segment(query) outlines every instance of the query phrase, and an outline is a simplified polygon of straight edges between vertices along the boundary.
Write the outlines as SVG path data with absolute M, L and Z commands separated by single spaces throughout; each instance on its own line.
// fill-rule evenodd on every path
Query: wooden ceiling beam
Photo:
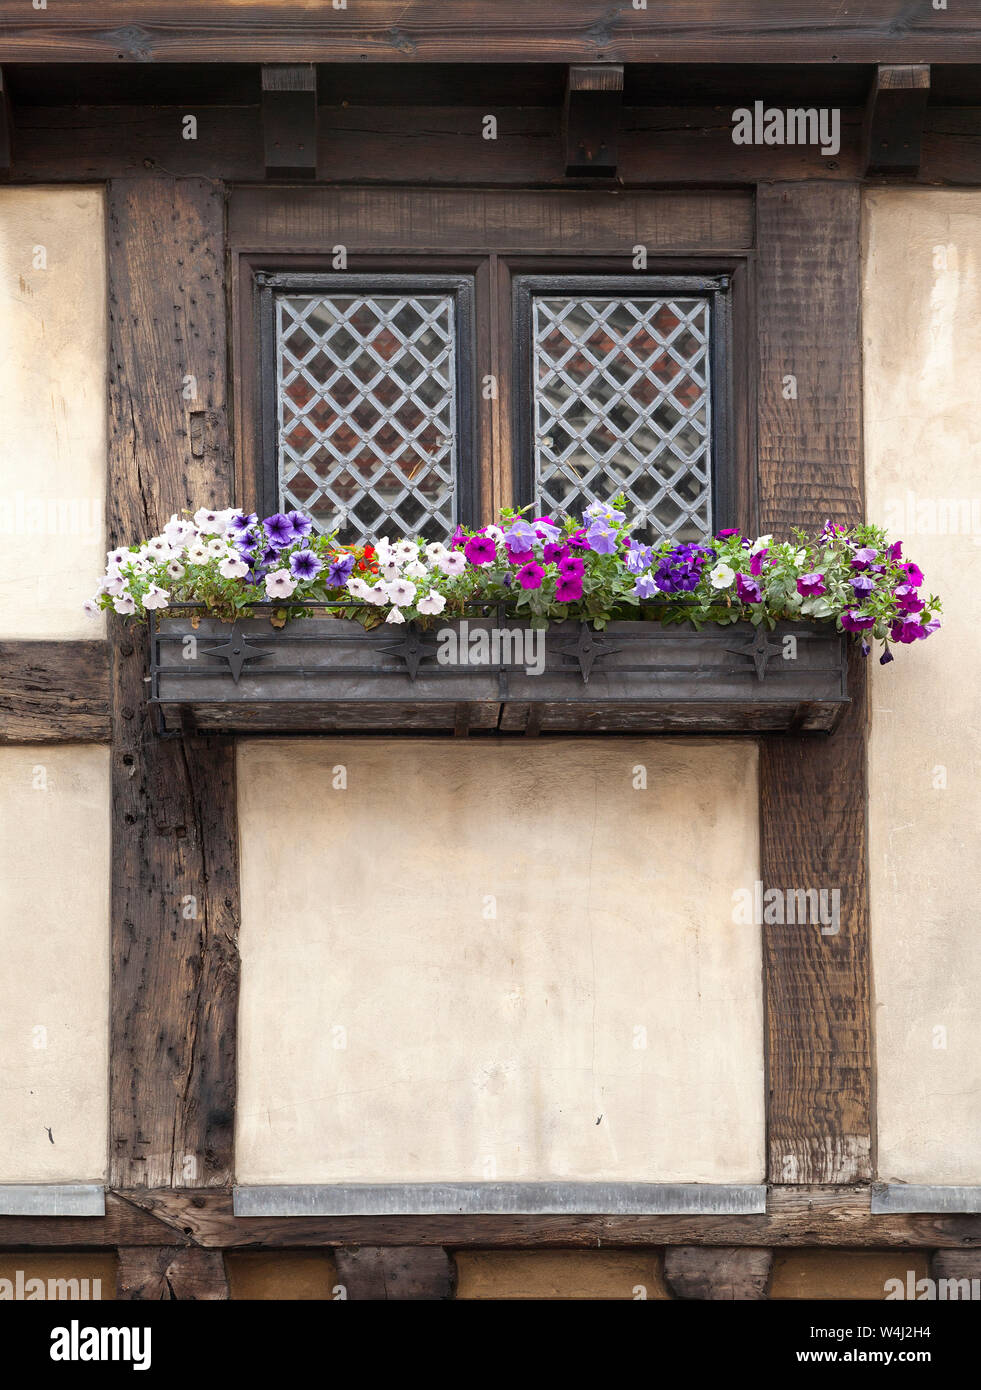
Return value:
M 624 66 L 612 64 L 585 64 L 569 66 L 563 120 L 566 175 L 572 177 L 615 177 L 617 170 L 617 151 L 624 78 Z
M 907 65 L 891 65 L 879 64 L 873 78 L 866 110 L 863 149 L 863 162 L 865 175 L 914 175 L 919 171 L 922 137 L 930 89 L 930 66 L 925 64 Z
M 317 89 L 316 67 L 311 63 L 295 65 L 266 64 L 262 68 L 262 82 L 261 108 L 265 171 L 268 178 L 311 179 L 316 178 L 318 131 Z

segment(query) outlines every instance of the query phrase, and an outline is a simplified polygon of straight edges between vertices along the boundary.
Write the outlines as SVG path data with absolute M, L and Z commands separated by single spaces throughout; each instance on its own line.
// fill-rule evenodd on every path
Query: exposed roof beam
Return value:
M 574 65 L 569 68 L 563 120 L 566 174 L 570 176 L 615 177 L 617 169 L 617 146 L 624 77 L 623 65 Z
M 872 82 L 865 117 L 863 163 L 866 175 L 915 175 L 919 170 L 922 136 L 930 86 L 930 69 L 928 65 L 879 65 Z
M 264 65 L 262 69 L 262 125 L 266 176 L 293 179 L 316 177 L 318 124 L 316 67 L 312 64 L 296 65 Z

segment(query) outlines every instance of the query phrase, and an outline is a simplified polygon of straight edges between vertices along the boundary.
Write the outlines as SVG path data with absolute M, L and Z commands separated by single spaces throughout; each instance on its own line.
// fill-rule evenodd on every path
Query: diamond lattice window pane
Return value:
M 370 297 L 350 295 L 279 295 L 276 300 L 278 474 L 281 507 L 306 510 L 322 533 L 337 531 L 347 544 L 376 535 L 424 534 L 428 539 L 444 539 L 456 525 L 457 420 L 455 303 L 452 295 L 394 293 Z
M 700 298 L 614 297 L 566 297 L 540 295 L 533 298 L 533 420 L 536 500 L 542 509 L 577 512 L 593 498 L 605 500 L 625 491 L 637 523 L 633 534 L 644 539 L 693 540 L 712 533 L 711 385 L 709 301 Z

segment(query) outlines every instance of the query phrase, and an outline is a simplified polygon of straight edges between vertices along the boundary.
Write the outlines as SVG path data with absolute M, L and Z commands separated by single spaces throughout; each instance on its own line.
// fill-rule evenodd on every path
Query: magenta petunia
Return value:
M 805 597 L 817 597 L 826 594 L 826 588 L 823 573 L 813 572 L 799 576 L 796 585 L 798 593 Z
M 505 549 L 508 559 L 511 564 L 520 566 L 529 563 L 534 560 L 534 551 L 530 549 L 521 550 L 517 549 L 507 542 L 505 542 Z
M 516 577 L 519 584 L 523 589 L 530 590 L 540 588 L 545 572 L 543 568 L 536 563 L 532 562 L 524 565 L 517 573 Z
M 906 573 L 907 578 L 907 582 L 916 588 L 920 587 L 924 581 L 924 576 L 922 572 L 916 564 L 911 562 L 904 562 L 897 567 Z
M 569 553 L 569 548 L 566 544 L 558 543 L 547 543 L 543 548 L 543 559 L 546 564 L 561 561 L 567 557 Z
M 924 606 L 924 602 L 918 595 L 915 588 L 910 584 L 904 584 L 897 587 L 894 591 L 894 596 L 901 611 L 905 613 L 914 613 L 920 611 Z
M 762 590 L 756 579 L 737 573 L 736 578 L 737 596 L 742 603 L 758 603 L 762 601 Z
M 583 590 L 581 578 L 575 575 L 559 576 L 556 587 L 556 601 L 561 602 L 575 602 L 582 598 Z
M 465 558 L 473 565 L 480 566 L 494 563 L 496 559 L 496 547 L 494 542 L 491 538 L 484 536 L 475 536 L 466 541 L 464 549 Z
M 585 561 L 578 557 L 569 556 L 561 559 L 558 566 L 559 572 L 563 578 L 577 578 L 583 575 L 585 568 Z
M 765 559 L 768 553 L 768 549 L 764 548 L 751 556 L 750 565 L 750 572 L 752 576 L 759 577 L 762 572 L 762 567 Z
M 841 623 L 844 630 L 851 632 L 861 632 L 874 626 L 875 620 L 874 616 L 862 614 L 853 609 L 844 611 L 841 616 Z

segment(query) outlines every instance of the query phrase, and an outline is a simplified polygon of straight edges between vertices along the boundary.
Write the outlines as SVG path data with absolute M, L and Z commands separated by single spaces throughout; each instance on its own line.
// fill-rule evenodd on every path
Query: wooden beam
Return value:
M 110 741 L 109 691 L 109 649 L 106 641 L 0 641 L 0 744 L 17 744 Z
M 664 1254 L 664 1279 L 676 1298 L 688 1300 L 727 1301 L 756 1301 L 766 1299 L 773 1254 L 768 1248 L 734 1247 L 679 1246 L 669 1248 Z
M 12 1248 L 90 1248 L 142 1244 L 173 1246 L 190 1242 L 206 1248 L 249 1249 L 434 1246 L 480 1248 L 650 1246 L 902 1248 L 981 1250 L 981 1214 L 871 1214 L 869 1186 L 804 1186 L 771 1188 L 764 1216 L 465 1216 L 313 1218 L 245 1218 L 233 1216 L 231 1189 L 109 1191 L 105 1218 L 0 1217 L 0 1246 Z
M 973 0 L 951 0 L 946 11 L 904 0 L 863 0 L 862 5 L 830 11 L 825 0 L 728 0 L 647 0 L 646 8 L 603 0 L 494 0 L 493 6 L 470 0 L 349 0 L 345 10 L 326 3 L 304 8 L 253 0 L 57 0 L 40 19 L 20 0 L 4 0 L 0 8 L 0 62 L 39 63 L 65 62 L 138 63 L 160 62 L 353 63 L 625 62 L 636 63 L 880 63 L 976 61 L 977 11 Z
M 868 101 L 863 136 L 863 162 L 865 175 L 917 175 L 920 166 L 922 140 L 930 87 L 930 65 L 880 65 L 875 70 Z
M 234 1118 L 239 906 L 234 748 L 227 740 L 194 738 L 159 739 L 146 703 L 147 645 L 145 631 L 112 623 L 112 975 L 110 1081 L 110 1175 L 115 1185 L 198 1187 L 230 1181 Z M 224 204 L 221 188 L 206 181 L 146 178 L 113 182 L 108 195 L 110 332 L 108 532 L 113 545 L 155 534 L 172 512 L 204 505 L 226 506 L 233 493 L 225 417 L 226 365 L 224 269 Z M 191 416 L 201 411 L 206 416 L 201 448 L 192 447 Z
M 9 173 L 13 160 L 13 118 L 7 73 L 0 67 L 0 176 Z
M 415 1245 L 406 1247 L 380 1247 L 338 1248 L 335 1254 L 338 1282 L 344 1289 L 347 1300 L 400 1301 L 428 1301 L 447 1300 L 453 1297 L 455 1282 L 455 1270 L 453 1262 L 445 1250 L 439 1247 Z
M 173 1300 L 191 1301 L 212 1300 L 227 1300 L 230 1295 L 221 1252 L 190 1247 L 144 1247 L 120 1247 L 118 1253 L 116 1300 L 150 1301 Z
M 261 107 L 265 174 L 270 178 L 301 179 L 316 177 L 318 132 L 317 85 L 316 67 L 311 63 L 296 65 L 267 64 L 262 67 L 262 100 Z
M 862 659 L 853 647 L 849 678 L 851 703 L 836 733 L 824 741 L 777 735 L 761 742 L 761 875 L 764 890 L 819 889 L 839 894 L 840 922 L 827 925 L 764 925 L 764 981 L 767 1036 L 769 1177 L 774 1183 L 855 1182 L 873 1175 L 872 1042 L 866 813 L 866 682 Z M 759 448 L 760 530 L 787 535 L 794 526 L 817 530 L 827 518 L 850 525 L 863 519 L 860 296 L 860 190 L 858 184 L 771 184 L 758 192 Z
M 618 138 L 623 91 L 624 73 L 622 65 L 572 65 L 568 71 L 563 120 L 563 135 L 565 155 L 565 173 L 571 177 L 616 177 Z

